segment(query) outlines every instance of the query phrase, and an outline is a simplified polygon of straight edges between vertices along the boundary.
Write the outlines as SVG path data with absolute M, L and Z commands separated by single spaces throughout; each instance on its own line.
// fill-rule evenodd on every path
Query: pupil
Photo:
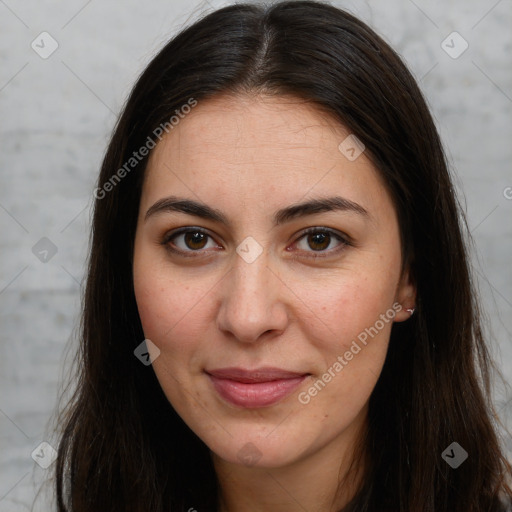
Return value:
M 322 245 L 322 247 L 318 248 L 312 247 L 310 243 L 310 248 L 317 250 L 321 250 L 326 248 L 329 244 L 329 239 L 330 235 L 325 233 L 315 233 L 317 234 L 310 235 L 310 241 L 312 241 L 313 245 L 318 244 Z
M 187 244 L 190 248 L 197 249 L 201 249 L 204 244 L 205 236 L 203 233 L 199 232 L 187 232 L 185 235 L 185 240 Z

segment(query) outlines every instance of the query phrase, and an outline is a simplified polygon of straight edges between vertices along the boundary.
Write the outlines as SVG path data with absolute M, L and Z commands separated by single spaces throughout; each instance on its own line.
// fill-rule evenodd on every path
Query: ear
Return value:
M 416 308 L 416 286 L 411 279 L 409 267 L 403 274 L 397 286 L 395 297 L 395 301 L 401 305 L 401 309 L 396 313 L 394 321 L 401 322 L 409 319 L 412 315 L 411 309 L 412 310 Z

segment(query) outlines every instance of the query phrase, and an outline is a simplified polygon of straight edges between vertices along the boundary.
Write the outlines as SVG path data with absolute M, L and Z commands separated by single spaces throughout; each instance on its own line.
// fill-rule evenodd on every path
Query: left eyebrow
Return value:
M 277 226 L 298 218 L 325 212 L 337 211 L 352 212 L 368 219 L 372 218 L 369 212 L 359 204 L 345 198 L 338 196 L 314 199 L 302 203 L 294 204 L 279 210 L 273 216 L 274 224 Z M 152 205 L 146 212 L 144 221 L 147 221 L 149 217 L 162 213 L 175 211 L 221 223 L 229 227 L 231 223 L 224 214 L 220 211 L 211 207 L 204 203 L 189 199 L 170 196 L 159 200 Z
M 369 219 L 371 218 L 369 212 L 359 204 L 345 198 L 338 196 L 314 199 L 309 201 L 289 206 L 276 212 L 274 216 L 274 221 L 275 225 L 279 225 L 297 218 L 325 212 L 338 211 L 350 212 L 355 213 Z

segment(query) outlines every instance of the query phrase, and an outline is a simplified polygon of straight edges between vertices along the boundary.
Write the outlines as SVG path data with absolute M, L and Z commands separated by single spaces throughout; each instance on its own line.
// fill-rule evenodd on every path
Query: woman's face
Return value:
M 324 453 L 337 457 L 350 447 L 365 421 L 368 400 L 383 366 L 392 324 L 410 318 L 405 309 L 414 306 L 414 291 L 406 277 L 402 278 L 399 228 L 392 201 L 376 169 L 349 137 L 348 131 L 315 108 L 293 98 L 221 97 L 201 102 L 172 129 L 153 150 L 149 160 L 141 198 L 134 253 L 133 278 L 138 309 L 145 335 L 160 351 L 152 366 L 170 403 L 188 425 L 222 461 L 249 466 L 280 467 Z

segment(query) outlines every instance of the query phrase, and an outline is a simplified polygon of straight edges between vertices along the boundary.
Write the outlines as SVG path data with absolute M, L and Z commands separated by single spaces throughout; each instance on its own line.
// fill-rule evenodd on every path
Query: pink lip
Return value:
M 289 394 L 300 385 L 309 374 L 288 371 L 276 368 L 266 367 L 254 370 L 246 370 L 239 368 L 226 368 L 206 371 L 212 382 L 214 387 L 221 397 L 234 405 L 247 408 L 265 407 L 274 404 Z

